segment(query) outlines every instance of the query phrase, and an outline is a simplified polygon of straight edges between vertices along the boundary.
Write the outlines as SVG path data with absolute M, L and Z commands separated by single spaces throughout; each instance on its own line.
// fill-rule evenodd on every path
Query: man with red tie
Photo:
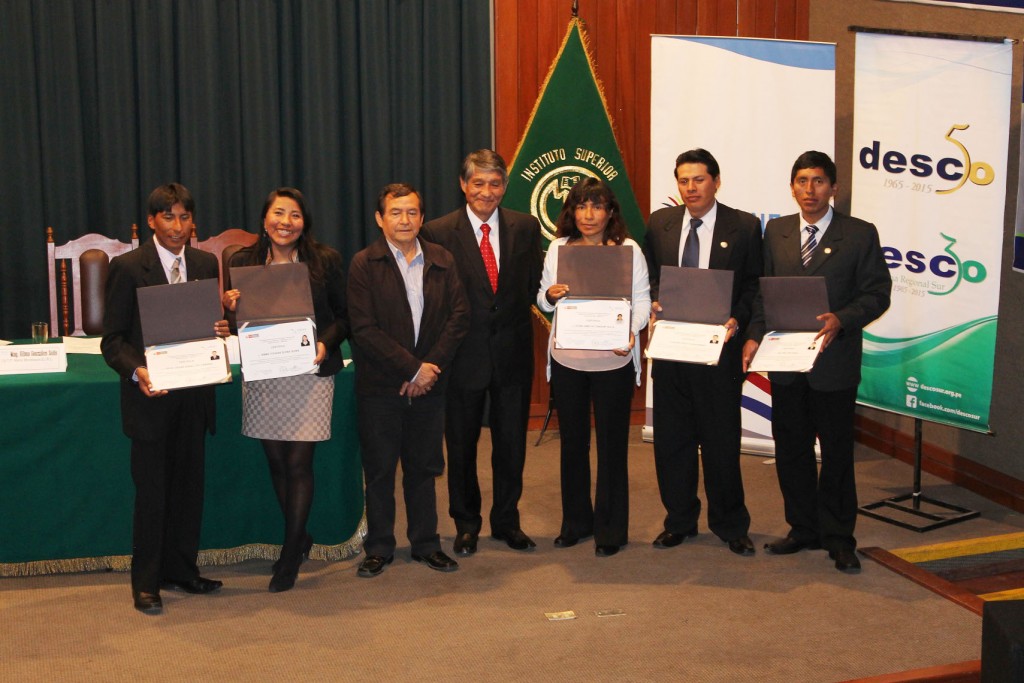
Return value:
M 533 368 L 531 307 L 539 287 L 542 259 L 539 222 L 533 216 L 499 207 L 508 183 L 507 167 L 502 157 L 492 150 L 483 149 L 470 153 L 462 164 L 460 183 L 467 205 L 422 226 L 422 237 L 446 248 L 453 255 L 471 307 L 471 327 L 456 355 L 447 392 L 445 420 L 445 437 L 448 459 L 449 512 L 456 524 L 455 554 L 462 556 L 474 554 L 482 526 L 482 502 L 477 470 L 477 447 L 488 398 L 492 451 L 493 501 L 490 513 L 491 536 L 517 550 L 529 550 L 536 545 L 521 529 L 518 505 L 521 494 Z

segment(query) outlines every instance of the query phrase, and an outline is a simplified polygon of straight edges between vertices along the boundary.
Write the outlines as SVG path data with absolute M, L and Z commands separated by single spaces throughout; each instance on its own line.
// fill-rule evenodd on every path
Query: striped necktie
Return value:
M 804 230 L 809 234 L 801 249 L 801 258 L 804 269 L 806 268 L 812 256 L 813 252 L 817 245 L 816 236 L 819 227 L 812 225 L 807 225 Z
M 176 284 L 182 282 L 181 271 L 180 273 L 181 256 L 175 258 L 174 262 L 170 270 L 170 284 Z

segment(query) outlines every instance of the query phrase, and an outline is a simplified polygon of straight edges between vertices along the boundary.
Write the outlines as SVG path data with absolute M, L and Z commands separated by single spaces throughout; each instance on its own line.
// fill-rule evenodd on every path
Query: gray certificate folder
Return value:
M 764 304 L 766 330 L 781 332 L 807 332 L 820 330 L 823 323 L 815 318 L 819 315 L 829 312 L 827 288 L 825 278 L 820 276 L 794 276 L 792 277 L 760 277 L 760 286 Z
M 249 322 L 272 323 L 315 317 L 307 266 L 303 263 L 292 263 L 267 266 L 250 266 L 234 267 L 230 269 L 231 286 L 241 292 L 236 313 L 238 323 Z
M 629 246 L 614 246 L 588 247 L 562 245 L 558 250 L 557 283 L 569 285 L 569 296 L 576 298 L 621 298 L 632 299 L 632 269 L 633 249 Z
M 662 308 L 661 319 L 672 321 L 716 325 L 723 325 L 731 316 L 731 306 L 734 272 L 730 270 L 708 269 L 671 266 L 661 266 L 658 302 Z
M 157 345 L 215 338 L 214 323 L 224 318 L 221 305 L 218 279 L 205 279 L 175 284 L 161 285 L 138 288 L 137 293 L 144 344 L 148 347 Z

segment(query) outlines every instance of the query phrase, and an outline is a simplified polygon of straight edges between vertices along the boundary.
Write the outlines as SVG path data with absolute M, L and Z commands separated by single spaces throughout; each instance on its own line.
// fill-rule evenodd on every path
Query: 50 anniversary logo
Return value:
M 983 161 L 972 161 L 970 152 L 962 142 L 954 137 L 956 133 L 968 129 L 970 124 L 953 124 L 943 138 L 958 150 L 960 158 L 949 156 L 934 160 L 931 156 L 921 153 L 906 154 L 897 150 L 883 151 L 879 140 L 873 140 L 871 145 L 862 147 L 859 154 L 859 163 L 865 170 L 880 171 L 897 176 L 905 172 L 917 178 L 926 179 L 934 176 L 953 184 L 934 191 L 938 195 L 948 195 L 962 188 L 969 181 L 976 186 L 987 186 L 995 180 L 995 172 L 991 165 Z M 987 277 L 987 270 L 982 262 L 962 259 L 953 249 L 958 240 L 954 237 L 938 232 L 946 244 L 939 255 L 928 257 L 920 250 L 909 249 L 904 252 L 892 246 L 884 247 L 883 253 L 890 270 L 903 267 L 912 274 L 929 274 L 951 282 L 947 285 L 928 291 L 929 295 L 942 296 L 951 294 L 962 282 L 979 283 Z

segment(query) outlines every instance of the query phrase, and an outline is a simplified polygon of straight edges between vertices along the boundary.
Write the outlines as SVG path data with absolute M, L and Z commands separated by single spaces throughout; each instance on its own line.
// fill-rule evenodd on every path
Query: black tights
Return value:
M 290 561 L 297 560 L 304 549 L 306 541 L 306 528 L 314 492 L 314 482 L 312 464 L 316 442 L 261 440 L 268 463 L 276 496 L 285 519 L 285 537 L 281 557 Z

